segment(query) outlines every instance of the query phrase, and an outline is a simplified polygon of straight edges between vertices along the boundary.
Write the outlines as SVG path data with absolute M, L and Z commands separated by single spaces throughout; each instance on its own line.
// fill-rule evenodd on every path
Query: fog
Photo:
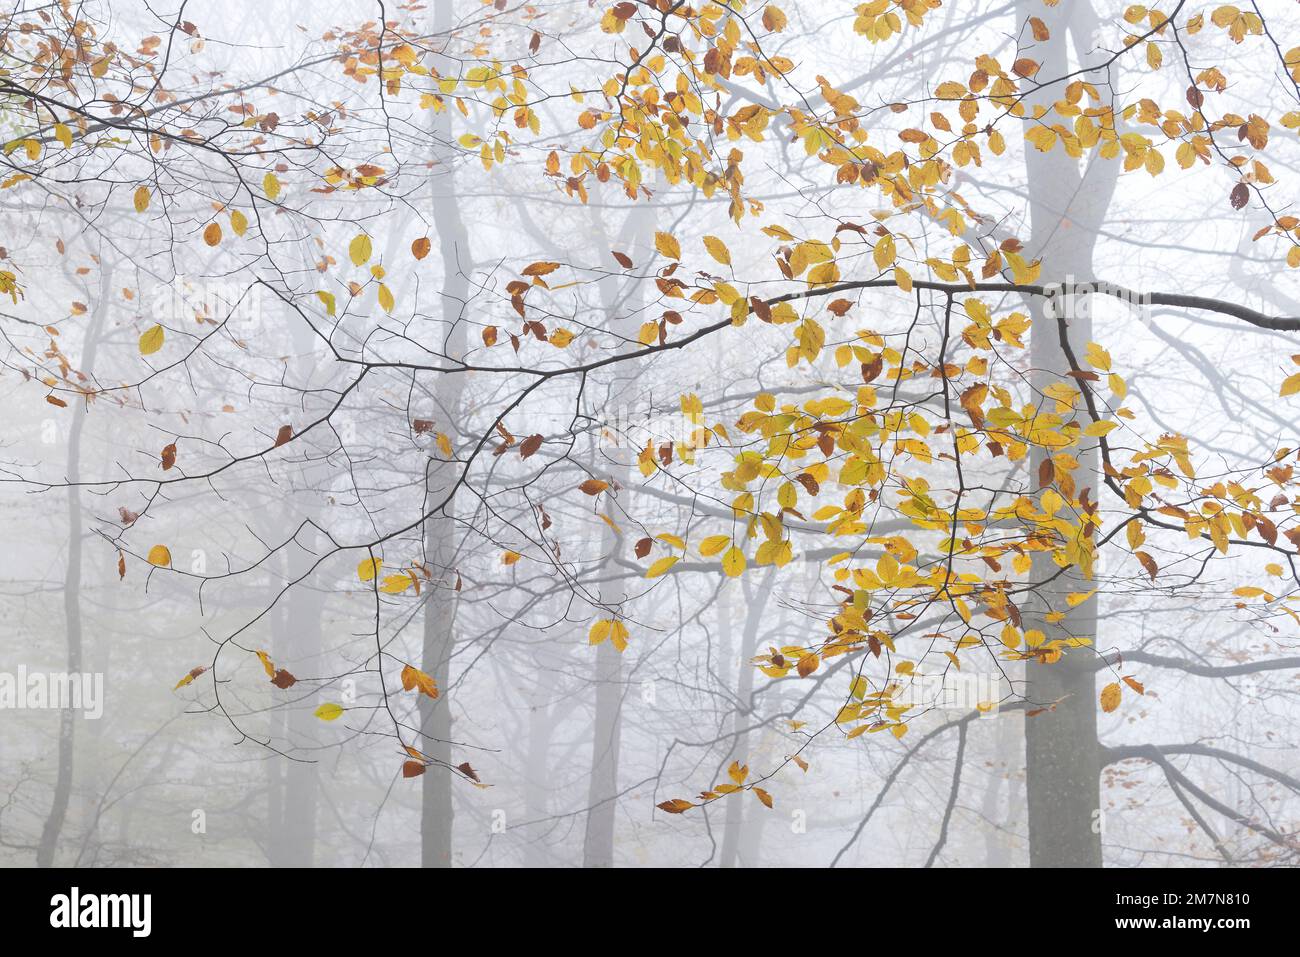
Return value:
M 0 190 L 0 510 L 0 863 L 6 866 L 418 867 L 1271 866 L 1296 863 L 1299 796 L 1296 480 L 1300 289 L 1295 219 L 1300 23 L 1283 0 L 1261 1 L 1240 28 L 1163 4 L 1172 27 L 1109 0 L 873 3 L 700 4 L 320 3 L 7 3 L 0 14 L 4 189 Z M 897 33 L 868 39 L 873 7 L 896 10 Z

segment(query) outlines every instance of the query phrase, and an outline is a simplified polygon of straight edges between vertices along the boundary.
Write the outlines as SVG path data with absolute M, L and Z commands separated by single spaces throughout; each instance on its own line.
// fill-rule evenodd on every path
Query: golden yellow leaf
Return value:
M 370 260 L 372 253 L 372 242 L 369 236 L 363 233 L 353 238 L 349 245 L 349 255 L 352 262 L 355 266 L 361 266 Z
M 136 189 L 133 198 L 135 210 L 139 213 L 144 213 L 150 204 L 151 194 L 149 188 L 142 185 Z
M 155 324 L 139 336 L 138 347 L 141 355 L 148 355 L 158 352 L 164 344 L 165 334 L 162 326 Z
M 403 667 L 400 678 L 404 690 L 409 691 L 415 689 L 433 699 L 438 698 L 438 690 L 435 680 L 428 674 L 408 664 Z
M 230 222 L 232 230 L 236 235 L 242 237 L 245 233 L 247 229 L 248 223 L 246 216 L 239 210 L 233 210 L 230 215 Z
M 656 232 L 655 237 L 655 248 L 663 256 L 676 260 L 680 260 L 681 256 L 680 244 L 677 239 L 668 233 L 662 232 Z
M 1114 711 L 1119 707 L 1122 697 L 1122 689 L 1118 683 L 1110 683 L 1103 688 L 1100 694 L 1100 703 L 1104 712 L 1109 713 Z
M 665 573 L 674 565 L 678 562 L 679 556 L 665 556 L 655 561 L 647 571 L 645 577 L 649 579 L 657 578 Z
M 273 172 L 269 172 L 265 174 L 263 181 L 263 189 L 266 196 L 273 201 L 277 198 L 280 192 L 280 182 Z
M 726 244 L 720 238 L 710 235 L 703 236 L 703 242 L 708 252 L 715 260 L 721 264 L 730 266 L 732 262 L 730 252 Z
M 332 721 L 337 719 L 344 713 L 345 709 L 337 703 L 325 703 L 318 707 L 314 712 L 315 717 L 323 721 Z
M 739 577 L 746 568 L 746 557 L 740 548 L 733 546 L 723 555 L 721 562 L 724 573 L 729 577 Z
M 357 574 L 360 581 L 365 582 L 374 580 L 377 574 L 384 564 L 382 559 L 368 558 L 359 563 L 357 567 Z
M 152 547 L 147 556 L 147 561 L 152 565 L 159 567 L 169 567 L 172 560 L 169 549 L 164 545 L 159 544 Z

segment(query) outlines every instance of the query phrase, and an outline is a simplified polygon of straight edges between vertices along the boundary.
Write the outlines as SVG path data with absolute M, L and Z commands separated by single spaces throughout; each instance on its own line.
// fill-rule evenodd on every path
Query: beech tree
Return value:
M 773 820 L 830 821 L 820 863 L 855 862 L 872 821 L 900 819 L 898 860 L 928 866 L 965 860 L 961 815 L 1025 836 L 1030 866 L 1095 866 L 1174 846 L 1141 847 L 1142 829 L 1112 828 L 1119 789 L 1139 788 L 1179 854 L 1240 865 L 1296 861 L 1293 715 L 1300 490 L 1296 488 L 1300 235 L 1289 192 L 1300 124 L 1300 36 L 1284 4 L 1019 0 L 998 5 L 882 0 L 834 7 L 674 0 L 545 6 L 435 0 L 425 6 L 335 4 L 328 27 L 286 21 L 250 56 L 213 12 L 61 3 L 11 9 L 0 21 L 5 131 L 1 284 L 7 392 L 28 419 L 49 421 L 66 455 L 23 441 L 0 479 L 24 509 L 64 510 L 60 638 L 68 672 L 83 673 L 91 580 L 170 639 L 125 635 L 139 661 L 108 666 L 150 679 L 222 753 L 261 763 L 262 846 L 270 864 L 318 864 L 318 829 L 338 829 L 370 859 L 389 796 L 417 813 L 423 865 L 475 864 L 501 834 L 520 838 L 526 862 L 638 863 L 644 824 L 723 866 L 757 863 Z M 84 853 L 106 809 L 93 799 L 68 834 L 78 722 L 65 710 L 55 742 L 9 792 L 29 819 L 0 809 L 0 841 L 48 866 Z M 328 768 L 350 753 L 383 797 L 355 818 L 329 802 Z

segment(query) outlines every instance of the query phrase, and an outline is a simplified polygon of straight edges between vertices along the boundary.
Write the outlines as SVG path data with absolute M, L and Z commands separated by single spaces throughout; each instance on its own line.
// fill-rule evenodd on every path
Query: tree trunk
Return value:
M 432 588 L 425 602 L 421 668 L 437 682 L 439 699 L 419 698 L 424 753 L 434 762 L 422 777 L 421 858 L 422 867 L 451 867 L 453 826 L 451 752 L 452 719 L 448 701 L 458 595 L 445 580 L 441 587 Z M 445 334 L 443 352 L 453 360 L 463 357 L 466 346 L 465 325 L 460 320 L 469 295 L 469 240 L 457 194 L 449 110 L 434 113 L 430 122 L 433 141 L 432 215 L 437 231 L 442 270 L 441 319 Z M 452 502 L 426 520 L 424 532 L 426 559 L 436 575 L 455 580 L 455 551 Z M 438 415 L 446 422 L 449 435 L 460 418 L 464 380 L 462 375 L 443 375 L 437 381 L 434 389 Z M 426 509 L 436 503 L 454 483 L 454 467 L 431 456 L 426 471 Z M 436 35 L 449 32 L 455 23 L 454 0 L 434 0 L 432 26 Z M 433 57 L 433 66 L 444 76 L 457 76 L 460 65 L 442 54 Z
M 68 553 L 63 593 L 66 634 L 67 670 L 69 676 L 81 674 L 83 657 L 81 600 L 83 555 L 83 528 L 80 489 L 81 442 L 85 421 L 89 413 L 89 402 L 74 403 L 68 443 L 67 474 Z M 61 710 L 56 780 L 51 808 L 43 827 L 37 854 L 37 866 L 53 867 L 71 795 L 73 774 L 76 712 L 69 706 Z M 100 287 L 91 321 L 88 326 L 83 356 L 83 370 L 88 376 L 93 374 L 98 343 L 108 309 L 112 271 L 107 263 L 102 263 Z
M 1100 867 L 1102 863 L 1100 828 L 1100 747 L 1097 737 L 1095 674 L 1087 650 L 1076 650 L 1052 665 L 1027 664 L 1026 695 L 1034 705 L 1055 707 L 1025 721 L 1028 824 L 1031 867 Z M 1031 232 L 1028 258 L 1041 258 L 1044 283 L 1093 279 L 1092 251 L 1113 190 L 1119 162 L 1092 156 L 1085 171 L 1059 147 L 1045 154 L 1026 144 Z M 1040 629 L 1049 641 L 1074 635 L 1096 639 L 1097 611 L 1095 598 L 1069 610 L 1067 620 L 1054 624 L 1043 619 L 1045 611 L 1067 609 L 1066 594 L 1091 591 L 1094 586 L 1076 565 L 1062 572 L 1048 553 L 1035 552 L 1030 574 L 1035 594 L 1024 616 L 1026 629 Z M 1067 36 L 1072 37 L 1081 62 L 1090 50 L 1095 14 L 1087 2 L 1045 8 L 1038 0 L 1022 0 L 1016 5 L 1019 25 L 1030 15 L 1044 18 L 1052 36 L 1032 47 L 1043 79 L 1064 75 L 1071 69 Z M 1058 323 L 1041 297 L 1031 302 L 1031 382 L 1037 392 L 1064 379 L 1071 368 L 1060 345 Z M 1059 296 L 1052 306 L 1066 318 L 1071 349 L 1081 356 L 1092 337 L 1092 322 L 1086 305 Z M 1084 488 L 1094 503 L 1102 493 L 1096 444 L 1076 449 L 1079 467 L 1073 474 L 1078 496 Z M 1027 108 L 1050 104 L 1062 94 L 1059 83 L 1027 98 Z M 1029 475 L 1037 475 L 1045 451 L 1034 448 Z

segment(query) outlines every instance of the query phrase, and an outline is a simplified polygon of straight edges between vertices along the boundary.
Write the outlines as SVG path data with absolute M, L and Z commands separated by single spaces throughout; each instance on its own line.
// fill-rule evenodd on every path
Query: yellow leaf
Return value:
M 1122 696 L 1122 689 L 1118 683 L 1110 683 L 1104 687 L 1100 694 L 1100 700 L 1101 706 L 1104 712 L 1109 713 L 1114 711 L 1119 707 Z
M 378 289 L 378 301 L 381 307 L 387 312 L 391 312 L 395 304 L 394 296 L 389 288 L 386 284 L 380 283 Z
M 1281 398 L 1293 395 L 1300 392 L 1300 372 L 1290 376 L 1283 382 L 1280 393 Z
M 679 556 L 666 556 L 654 562 L 647 571 L 645 577 L 649 579 L 657 578 L 665 573 L 674 565 L 678 562 Z
M 238 236 L 242 237 L 246 233 L 248 222 L 246 216 L 239 210 L 231 211 L 230 220 L 232 231 Z
M 721 563 L 724 573 L 729 577 L 739 577 L 746 568 L 746 560 L 743 551 L 737 547 L 733 546 L 723 555 Z
M 147 561 L 151 564 L 158 567 L 166 567 L 170 566 L 172 559 L 169 549 L 164 545 L 159 544 L 152 547 L 147 556 Z
M 262 664 L 268 676 L 273 678 L 275 675 L 275 668 L 273 663 L 268 654 L 264 651 L 259 651 L 255 652 Z
M 1108 351 L 1096 342 L 1089 342 L 1086 348 L 1085 357 L 1087 362 L 1094 367 L 1102 371 L 1109 372 L 1111 368 L 1111 357 Z
M 720 238 L 710 235 L 703 236 L 703 242 L 708 252 L 715 260 L 721 264 L 730 266 L 732 262 L 730 252 L 726 244 Z
M 273 201 L 278 197 L 280 190 L 280 182 L 274 173 L 269 172 L 265 174 L 263 181 L 263 189 L 266 196 Z
M 522 557 L 520 553 L 513 551 L 506 551 L 503 555 L 503 565 L 511 566 L 517 563 Z
M 149 188 L 142 185 L 136 189 L 133 197 L 135 210 L 139 213 L 144 213 L 150 204 L 151 194 Z
M 72 133 L 69 127 L 62 123 L 57 123 L 53 129 L 57 140 L 66 148 L 71 148 L 73 139 Z
M 138 342 L 139 351 L 143 355 L 148 355 L 158 352 L 164 344 L 165 334 L 162 326 L 155 324 L 140 335 Z
M 606 640 L 610 640 L 616 649 L 621 652 L 627 648 L 628 631 L 624 623 L 615 619 L 607 619 L 594 622 L 589 632 L 589 641 L 591 645 L 597 645 L 602 643 Z
M 325 291 L 317 291 L 316 295 L 324 305 L 328 315 L 333 316 L 336 314 L 336 301 L 333 294 Z
M 367 558 L 358 564 L 357 569 L 357 573 L 359 580 L 364 582 L 373 580 L 383 565 L 383 559 Z
M 359 234 L 351 240 L 349 247 L 349 255 L 352 262 L 355 266 L 360 266 L 368 262 L 372 254 L 372 242 L 369 236 L 365 234 Z
M 731 544 L 731 540 L 729 536 L 725 535 L 717 535 L 705 538 L 699 545 L 699 551 L 702 556 L 707 557 L 711 557 L 719 553 Z
M 574 336 L 572 332 L 566 329 L 561 328 L 553 330 L 549 335 L 548 340 L 553 346 L 559 348 L 566 348 L 573 340 Z
M 681 256 L 680 245 L 677 239 L 668 233 L 662 232 L 656 232 L 655 237 L 655 248 L 662 255 L 670 259 L 680 260 Z
M 345 709 L 341 706 L 335 703 L 325 703 L 315 709 L 314 714 L 317 718 L 323 721 L 332 721 L 337 719 L 344 713 Z

